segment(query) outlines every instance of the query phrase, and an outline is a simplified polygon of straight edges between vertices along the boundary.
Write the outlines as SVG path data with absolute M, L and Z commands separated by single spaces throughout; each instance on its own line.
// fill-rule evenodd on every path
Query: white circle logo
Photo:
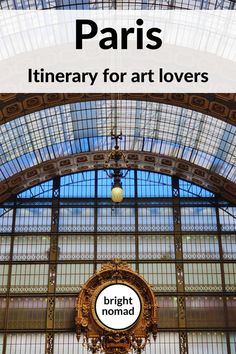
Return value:
M 111 284 L 106 287 L 99 293 L 95 302 L 95 310 L 97 317 L 102 324 L 108 328 L 114 330 L 123 330 L 128 328 L 135 324 L 139 317 L 141 312 L 141 301 L 139 296 L 135 290 L 128 285 L 120 284 Z

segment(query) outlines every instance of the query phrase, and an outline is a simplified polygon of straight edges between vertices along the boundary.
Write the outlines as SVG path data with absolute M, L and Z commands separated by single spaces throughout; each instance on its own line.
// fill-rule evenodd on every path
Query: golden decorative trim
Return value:
M 95 273 L 82 287 L 77 300 L 75 321 L 76 325 L 76 331 L 78 340 L 83 335 L 86 346 L 93 354 L 104 352 L 107 354 L 126 354 L 132 350 L 138 354 L 143 350 L 151 333 L 156 340 L 158 320 L 157 311 L 158 306 L 153 291 L 144 278 L 130 268 L 127 263 L 121 261 L 117 259 L 104 265 L 100 271 Z M 130 327 L 124 330 L 116 330 L 108 328 L 98 320 L 95 310 L 95 302 L 98 295 L 105 287 L 113 284 L 120 284 L 127 285 L 133 289 L 139 295 L 142 304 L 141 308 L 141 312 L 137 321 Z
M 77 93 L 79 94 L 61 93 L 27 94 L 21 93 L 17 94 L 11 93 L 13 94 L 0 94 L 0 124 L 3 124 L 23 115 L 31 113 L 51 107 L 79 102 L 89 101 L 117 99 L 126 100 L 137 100 L 164 103 L 165 104 L 183 107 L 189 109 L 203 113 L 217 118 L 233 125 L 236 125 L 236 94 L 229 94 L 225 93 L 219 94 L 206 94 L 200 93 L 196 94 L 186 93 L 158 93 L 141 94 L 129 93 L 112 94 L 96 93 Z
M 187 181 L 192 182 L 217 194 L 228 201 L 236 203 L 236 184 L 217 174 L 193 164 L 187 161 L 152 153 L 132 151 L 125 151 L 128 162 L 129 169 L 137 169 L 156 172 L 176 176 Z M 109 151 L 100 151 L 91 153 L 71 155 L 40 164 L 14 175 L 0 183 L 0 202 L 4 201 L 18 193 L 28 188 L 60 175 L 65 175 L 82 171 L 87 171 L 91 170 L 108 168 L 113 166 L 107 166 L 106 162 L 108 159 Z M 121 168 L 127 168 L 124 162 L 121 161 Z

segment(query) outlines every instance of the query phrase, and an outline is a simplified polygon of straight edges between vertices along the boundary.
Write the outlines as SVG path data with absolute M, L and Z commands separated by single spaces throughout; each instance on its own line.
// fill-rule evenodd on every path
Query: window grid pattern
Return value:
M 91 264 L 76 264 L 70 263 L 72 264 L 58 264 L 57 269 L 57 288 L 56 288 L 58 292 L 74 292 L 78 293 L 80 289 L 80 288 L 93 273 L 93 265 Z
M 204 353 L 207 347 L 207 353 L 212 354 L 219 353 L 217 354 L 222 354 L 227 353 L 227 349 L 226 336 L 224 333 L 209 333 L 211 332 L 205 333 L 198 332 L 194 333 L 189 333 L 188 336 L 188 345 L 191 353 L 194 354 Z
M 72 333 L 74 326 L 74 309 L 77 295 L 81 287 L 96 269 L 100 269 L 103 263 L 113 258 L 120 258 L 126 261 L 136 270 L 153 286 L 159 305 L 160 326 L 159 341 L 146 346 L 145 353 L 158 353 L 168 352 L 181 354 L 181 344 L 186 337 L 185 330 L 189 328 L 196 329 L 196 333 L 188 333 L 189 353 L 210 353 L 229 354 L 225 348 L 226 336 L 213 330 L 227 327 L 233 331 L 236 325 L 236 309 L 235 248 L 235 234 L 233 230 L 228 231 L 228 225 L 232 225 L 234 207 L 202 191 L 191 199 L 189 190 L 189 198 L 179 199 L 181 219 L 176 218 L 176 195 L 174 205 L 172 196 L 174 183 L 171 178 L 148 172 L 130 171 L 126 186 L 129 198 L 125 199 L 120 207 L 114 207 L 110 202 L 110 184 L 105 180 L 104 171 L 91 172 L 61 178 L 59 204 L 58 231 L 52 230 L 52 213 L 49 206 L 47 188 L 42 196 L 38 194 L 40 188 L 28 190 L 26 195 L 21 194 L 21 201 L 10 211 L 2 204 L 2 210 L 8 210 L 2 215 L 3 225 L 7 225 L 9 232 L 3 227 L 0 234 L 0 329 L 5 333 L 2 340 L 4 354 L 12 352 L 18 354 L 23 351 L 19 343 L 24 340 L 24 351 L 44 353 L 45 346 L 34 335 L 11 334 L 11 331 L 46 331 L 46 341 L 49 334 L 46 326 L 50 281 L 55 283 L 55 295 L 50 295 L 55 302 L 53 329 L 54 336 L 54 353 L 67 353 L 66 344 L 69 340 L 70 352 L 83 351 Z M 57 261 L 55 266 L 50 263 L 51 239 L 57 233 Z M 186 324 L 182 331 L 179 327 L 179 321 L 184 312 Z M 99 199 L 95 198 L 94 190 L 100 188 Z M 47 187 L 50 194 L 52 190 L 52 183 L 48 183 Z M 203 336 L 209 330 L 208 340 L 210 345 Z M 60 329 L 69 333 L 57 333 Z M 233 336 L 229 345 L 233 348 Z M 217 214 L 221 219 L 217 224 Z M 134 195 L 137 190 L 138 200 Z M 203 351 L 207 346 L 209 352 Z M 179 260 L 183 265 L 182 269 Z
M 160 259 L 161 260 L 168 260 L 175 259 L 174 237 L 170 235 L 143 235 L 139 236 L 139 258 L 145 260 L 145 259 L 152 260 Z
M 220 223 L 222 226 L 222 231 L 235 231 L 236 229 L 236 208 L 234 207 L 230 207 L 228 208 L 219 210 Z
M 4 293 L 7 292 L 8 278 L 8 274 L 9 266 L 6 264 L 0 264 L 0 293 Z
M 9 329 L 23 329 L 27 328 L 38 329 L 45 329 L 46 315 L 47 301 L 46 297 L 41 298 L 39 297 L 30 297 L 28 298 L 24 297 L 20 298 L 19 297 L 10 299 L 9 308 L 8 321 L 7 325 Z
M 157 337 L 156 344 L 152 341 L 148 344 L 145 350 L 145 354 L 152 354 L 152 353 L 156 354 L 169 353 L 176 354 L 180 354 L 179 342 L 179 338 L 178 333 L 170 333 L 166 332 L 168 333 L 159 333 Z
M 230 344 L 231 354 L 235 354 L 236 352 L 236 333 L 231 333 L 230 336 Z
M 106 236 L 100 235 L 102 236 L 97 236 L 97 259 L 100 260 L 108 260 L 116 258 L 123 259 L 135 259 L 136 257 L 135 246 L 135 236 L 133 235 L 104 235 Z
M 60 209 L 59 230 L 62 232 L 89 232 L 94 231 L 94 210 L 91 208 L 62 208 Z
M 51 209 L 43 208 L 18 208 L 17 211 L 16 216 L 15 231 L 18 232 L 48 232 L 50 231 L 51 221 Z
M 52 198 L 52 181 L 48 181 L 44 183 L 42 183 L 34 187 L 32 187 L 18 194 L 18 197 L 19 199 L 24 198 L 31 198 L 36 196 L 39 198 Z
M 3 334 L 0 334 L 0 354 L 2 354 L 3 348 L 3 338 L 4 340 Z
M 176 276 L 175 265 L 170 263 L 141 263 L 139 266 L 139 271 L 141 275 L 145 278 L 148 283 L 152 285 L 154 290 L 158 292 L 163 292 L 176 291 Z
M 125 208 L 119 207 L 117 208 L 101 208 L 98 210 L 97 229 L 100 232 L 119 232 L 123 231 L 126 232 L 135 231 L 135 216 L 134 209 L 132 208 Z
M 11 238 L 7 236 L 0 236 L 0 261 L 4 261 L 9 259 L 10 255 L 10 250 Z
M 50 249 L 50 237 L 41 235 L 40 236 L 36 235 L 32 236 L 20 235 L 18 235 L 14 237 L 13 260 L 16 261 L 28 261 L 33 260 L 37 261 L 44 260 L 48 260 L 49 253 Z
M 6 297 L 1 297 L 0 300 L 0 329 L 3 328 L 4 328 L 5 322 L 5 316 L 7 304 L 6 301 Z M 1 344 L 1 340 L 0 342 Z M 0 352 L 1 354 L 1 350 Z
M 139 208 L 138 212 L 139 216 L 139 231 L 144 231 L 148 232 L 153 231 L 173 231 L 173 210 L 170 208 L 161 207 L 161 208 L 152 207 L 152 208 L 148 207 L 146 208 Z
M 159 314 L 160 328 L 170 328 L 177 327 L 178 325 L 178 298 L 175 296 L 158 296 L 157 299 L 159 307 Z
M 211 328 L 223 327 L 225 326 L 224 311 L 224 307 L 223 298 L 220 296 L 217 297 L 213 296 L 187 296 L 186 299 L 186 313 L 187 325 L 192 328 L 199 327 L 199 323 L 203 327 L 213 327 Z
M 47 292 L 48 278 L 48 264 L 37 264 L 33 263 L 33 264 L 28 263 L 26 264 L 12 264 L 11 284 L 10 291 L 13 293 L 39 293 L 43 293 Z
M 73 327 L 74 325 L 75 312 L 76 302 L 76 297 L 57 297 L 55 301 L 55 328 L 60 329 L 69 329 Z
M 222 235 L 222 239 L 223 257 L 226 260 L 231 260 L 236 259 L 236 235 L 232 234 L 233 235 L 229 234 L 231 235 Z
M 224 333 L 218 332 L 211 333 L 211 332 L 192 332 L 188 334 L 188 338 L 189 348 L 191 349 L 191 353 L 196 354 L 202 354 L 206 353 L 213 354 L 223 354 L 227 353 L 226 336 Z M 34 353 L 39 354 L 43 353 L 45 342 L 45 336 L 42 334 L 12 334 L 7 336 L 7 354 L 13 353 L 16 354 L 27 354 Z M 173 354 L 180 354 L 178 333 L 170 332 L 166 332 L 164 333 L 158 333 L 156 343 L 152 341 L 148 343 L 144 353 L 147 354 L 160 354 L 167 352 Z M 74 333 L 57 333 L 54 338 L 54 354 L 86 354 L 87 352 L 82 343 L 82 341 L 78 342 Z M 231 353 L 235 354 L 235 333 L 230 334 L 231 346 Z M 0 335 L 0 350 L 2 349 L 3 337 Z
M 228 319 L 229 326 L 235 326 L 236 310 L 236 297 L 234 296 L 230 296 L 226 298 L 227 307 L 227 311 Z
M 0 208 L 0 216 L 1 214 L 0 221 L 0 232 L 11 232 L 12 230 L 12 226 L 13 218 L 12 220 L 13 214 L 13 210 L 10 209 L 8 212 L 8 210 L 4 208 Z
M 236 263 L 226 263 L 228 264 L 224 264 L 225 283 L 226 290 L 229 291 L 236 291 Z
M 212 259 L 220 259 L 219 248 L 218 238 L 216 235 L 212 234 L 213 235 L 183 235 L 182 239 L 183 253 L 183 258 L 186 259 L 194 259 L 198 260 L 203 259 L 209 260 Z
M 184 265 L 185 287 L 186 291 L 222 291 L 222 284 L 221 275 L 220 264 L 212 263 L 189 263 Z
M 42 334 L 35 334 L 37 333 L 32 334 L 28 333 L 30 334 L 11 334 L 7 336 L 6 354 L 41 354 L 44 352 L 45 348 L 45 336 Z
M 195 208 L 185 208 L 187 207 L 181 209 L 181 217 L 182 227 L 183 231 L 217 231 L 216 214 L 216 210 L 213 208 L 209 207 L 205 208 L 201 207 Z
M 58 245 L 58 252 L 59 252 L 58 256 L 59 260 L 90 260 L 94 259 L 94 236 L 92 235 L 61 235 L 59 236 Z

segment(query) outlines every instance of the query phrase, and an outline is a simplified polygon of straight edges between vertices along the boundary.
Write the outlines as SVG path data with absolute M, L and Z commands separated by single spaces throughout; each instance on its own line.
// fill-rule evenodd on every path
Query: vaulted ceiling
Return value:
M 108 154 L 115 144 L 110 135 L 111 130 L 122 131 L 123 138 L 120 143 L 120 147 L 126 154 L 130 168 L 135 168 L 175 175 L 200 185 L 234 202 L 236 194 L 236 168 L 235 164 L 236 152 L 235 123 L 236 107 L 234 94 L 127 94 L 8 94 L 0 95 L 1 102 L 0 149 L 1 168 L 0 173 L 0 185 L 1 201 L 18 192 L 55 176 L 92 169 L 104 169 Z

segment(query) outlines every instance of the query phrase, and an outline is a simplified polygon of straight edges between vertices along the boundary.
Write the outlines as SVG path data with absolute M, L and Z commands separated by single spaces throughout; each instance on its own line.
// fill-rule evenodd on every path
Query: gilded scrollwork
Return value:
M 76 311 L 76 326 L 77 338 L 79 339 L 82 333 L 84 337 L 84 342 L 88 350 L 94 354 L 104 353 L 107 354 L 126 354 L 131 351 L 138 354 L 143 350 L 151 334 L 155 341 L 158 328 L 157 303 L 153 291 L 147 282 L 137 273 L 130 268 L 128 264 L 117 259 L 103 265 L 101 270 L 93 275 L 82 287 L 77 300 Z M 140 315 L 137 321 L 130 327 L 124 330 L 115 330 L 107 327 L 99 321 L 95 309 L 95 302 L 97 297 L 101 290 L 112 284 L 118 284 L 127 285 L 135 290 L 139 295 L 142 303 Z

